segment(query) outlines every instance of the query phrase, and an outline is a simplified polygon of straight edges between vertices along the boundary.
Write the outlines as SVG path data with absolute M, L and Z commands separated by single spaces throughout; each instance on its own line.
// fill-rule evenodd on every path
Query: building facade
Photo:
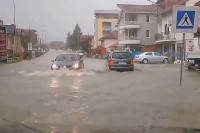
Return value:
M 94 25 L 95 31 L 94 35 L 95 45 L 94 47 L 101 46 L 101 41 L 98 40 L 101 38 L 112 31 L 116 30 L 118 28 L 116 27 L 117 23 L 119 14 L 119 11 L 117 10 L 96 10 L 94 14 L 95 14 L 95 20 Z
M 117 5 L 121 10 L 120 16 L 118 21 L 119 29 L 119 47 L 121 47 L 121 49 L 128 49 L 136 51 L 141 51 L 142 46 L 146 46 L 155 44 L 155 34 L 157 34 L 157 22 L 156 13 L 157 9 L 155 5 L 133 5 L 119 4 Z
M 109 33 L 101 38 L 100 38 L 99 42 L 100 40 L 102 45 L 105 49 L 106 47 L 106 49 L 109 53 L 111 51 L 110 47 L 112 47 L 112 45 L 117 44 L 118 40 L 118 31 L 113 31 Z
M 159 48 L 160 46 L 159 52 L 164 55 L 168 56 L 171 62 L 175 61 L 176 60 L 180 60 L 181 58 L 181 54 L 183 43 L 183 37 L 182 33 L 172 33 L 172 22 L 173 10 L 172 10 L 174 5 L 181 5 L 194 6 L 194 4 L 197 3 L 193 1 L 200 1 L 198 0 L 179 0 L 175 1 L 165 0 L 158 0 L 157 4 L 158 6 L 158 34 L 155 36 L 156 40 L 156 45 L 157 43 Z M 194 34 L 186 34 L 186 45 L 189 45 L 193 43 L 194 39 Z M 187 48 L 187 46 L 185 47 Z M 185 50 L 187 51 L 187 49 Z M 191 2 L 192 1 L 194 2 Z

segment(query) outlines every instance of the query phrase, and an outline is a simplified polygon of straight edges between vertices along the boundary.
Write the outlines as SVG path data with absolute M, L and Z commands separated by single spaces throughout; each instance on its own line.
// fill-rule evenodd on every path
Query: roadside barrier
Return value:
M 7 58 L 7 63 L 13 63 L 22 61 L 23 60 L 18 57 L 14 57 L 12 58 Z

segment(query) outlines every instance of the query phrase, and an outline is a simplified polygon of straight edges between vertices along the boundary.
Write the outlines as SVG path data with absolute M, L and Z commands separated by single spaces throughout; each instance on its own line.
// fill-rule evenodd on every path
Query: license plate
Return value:
M 194 60 L 189 60 L 188 63 L 193 64 L 194 64 Z
M 123 65 L 128 63 L 124 62 L 119 62 L 119 64 L 123 64 Z
M 195 67 L 198 67 L 200 65 L 196 64 L 195 63 Z

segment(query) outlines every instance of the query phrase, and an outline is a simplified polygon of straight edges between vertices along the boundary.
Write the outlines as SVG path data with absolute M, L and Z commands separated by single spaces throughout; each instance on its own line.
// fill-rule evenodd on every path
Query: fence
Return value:
M 18 57 L 14 57 L 12 58 L 7 58 L 7 63 L 13 63 L 22 61 L 23 60 Z

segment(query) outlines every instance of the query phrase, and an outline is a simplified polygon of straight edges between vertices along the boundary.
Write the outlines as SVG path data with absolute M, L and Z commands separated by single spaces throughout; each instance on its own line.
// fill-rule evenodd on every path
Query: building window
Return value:
M 167 24 L 165 24 L 165 34 L 169 34 L 169 28 Z
M 111 31 L 112 24 L 110 23 L 112 22 L 103 22 L 102 26 L 103 24 L 103 30 Z
M 146 17 L 146 22 L 149 23 L 150 23 L 150 16 L 148 14 Z
M 146 37 L 149 38 L 150 38 L 150 30 L 146 30 Z

